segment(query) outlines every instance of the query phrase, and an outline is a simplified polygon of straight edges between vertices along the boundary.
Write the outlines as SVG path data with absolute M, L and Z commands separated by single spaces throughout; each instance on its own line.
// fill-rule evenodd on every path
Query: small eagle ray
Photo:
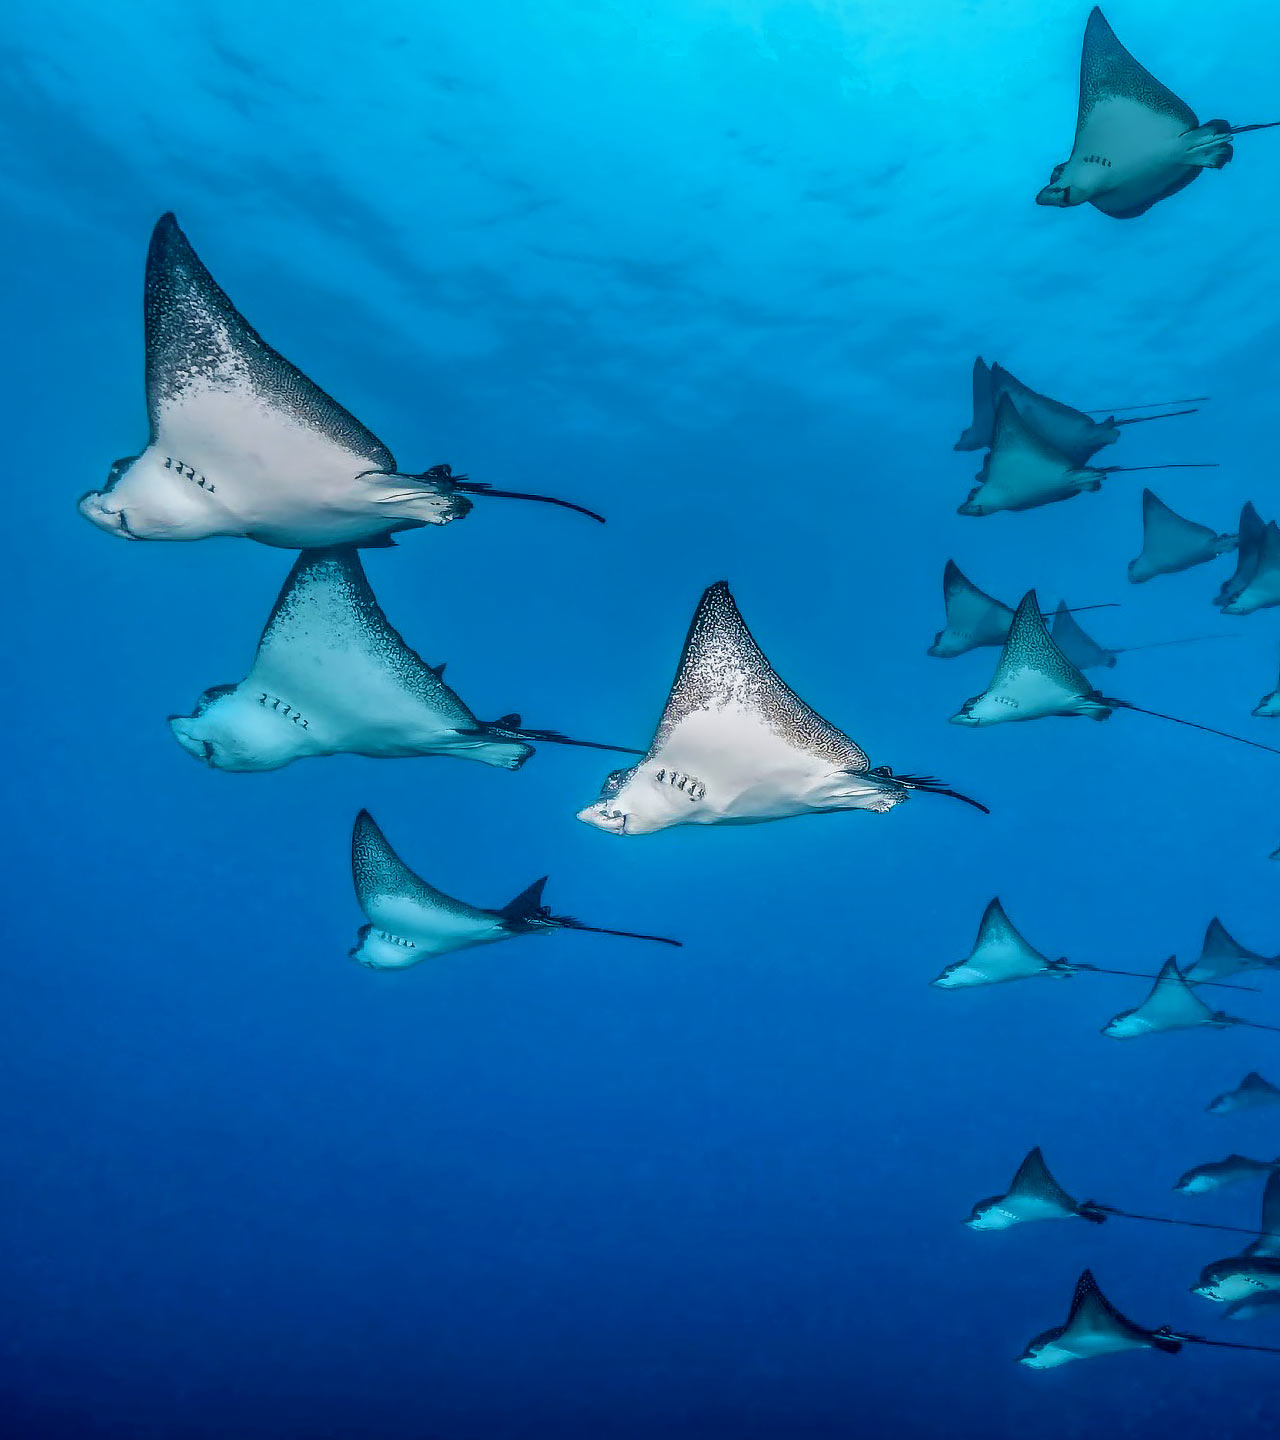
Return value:
M 352 872 L 357 899 L 368 923 L 360 929 L 351 957 L 369 969 L 404 969 L 430 957 L 528 935 L 545 935 L 566 929 L 648 941 L 679 947 L 681 940 L 589 925 L 573 917 L 553 914 L 541 901 L 547 877 L 541 877 L 501 909 L 485 909 L 454 898 L 434 888 L 408 868 L 393 849 L 367 810 L 358 814 L 352 832 Z

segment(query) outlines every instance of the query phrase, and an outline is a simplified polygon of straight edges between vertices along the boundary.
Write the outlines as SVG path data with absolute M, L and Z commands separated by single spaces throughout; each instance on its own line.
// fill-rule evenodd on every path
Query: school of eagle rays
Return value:
M 984 812 L 981 800 L 929 775 L 876 763 L 846 731 L 813 710 L 769 662 L 723 579 L 702 590 L 651 737 L 643 748 L 528 726 L 514 709 L 484 720 L 397 631 L 368 584 L 359 550 L 395 546 L 398 533 L 475 518 L 499 500 L 546 505 L 576 517 L 530 513 L 528 524 L 603 522 L 595 496 L 544 495 L 477 482 L 439 461 L 404 469 L 386 443 L 261 337 L 218 284 L 171 213 L 152 232 L 144 280 L 146 447 L 112 464 L 103 487 L 80 500 L 80 514 L 107 533 L 130 542 L 238 537 L 298 553 L 238 682 L 210 684 L 187 713 L 169 716 L 171 735 L 192 757 L 217 770 L 253 773 L 342 752 L 383 759 L 446 755 L 515 771 L 544 743 L 625 754 L 576 815 L 603 834 L 631 839 L 679 826 L 741 825 L 847 810 L 885 814 L 918 794 L 949 798 Z M 1044 605 L 1036 592 L 998 600 L 948 558 L 942 573 L 943 623 L 927 654 L 951 660 L 983 648 L 999 652 L 986 688 L 958 701 L 951 723 L 970 728 L 1072 715 L 1104 722 L 1120 711 L 1179 724 L 1214 737 L 1280 756 L 1280 748 L 1094 688 L 1085 672 L 1114 668 L 1126 650 L 1225 639 L 1225 630 L 1104 645 L 1077 616 L 1111 603 Z M 1088 204 L 1113 219 L 1132 220 L 1233 159 L 1234 137 L 1279 123 L 1205 122 L 1133 58 L 1096 7 L 1085 24 L 1074 147 L 1030 203 L 1063 209 Z M 1143 463 L 1144 425 L 1194 413 L 1204 395 L 1089 412 L 1032 388 L 1001 364 L 977 358 L 972 369 L 972 414 L 954 450 L 985 453 L 958 515 L 978 519 L 1066 502 L 1133 473 L 1212 467 L 1203 459 Z M 435 859 L 412 835 L 388 839 L 365 809 L 349 837 L 355 901 L 364 918 L 348 953 L 364 967 L 395 971 L 461 949 L 567 930 L 679 946 L 680 939 L 621 929 L 626 915 L 577 919 L 544 905 L 544 876 L 495 908 L 440 891 L 403 858 L 433 874 Z M 1054 955 L 1050 936 L 1036 949 L 995 897 L 983 909 L 972 949 L 931 981 L 939 991 L 1094 976 L 1144 980 L 1146 998 L 1099 1020 L 1102 1035 L 1125 1041 L 1183 1029 L 1280 1028 L 1235 1008 L 1256 988 L 1239 982 L 1280 968 L 1280 958 L 1246 948 L 1214 916 L 1195 961 L 1137 969 Z M 1231 618 L 1280 605 L 1280 525 L 1246 503 L 1238 517 L 1214 513 L 1210 498 L 1188 517 L 1145 488 L 1134 514 L 1140 541 L 1126 578 L 1137 585 L 1220 561 L 1233 567 L 1207 601 Z M 1212 1196 L 1229 1185 L 1261 1187 L 1259 1225 L 1240 1252 L 1209 1262 L 1190 1288 L 1234 1321 L 1280 1313 L 1280 1158 L 1231 1153 L 1198 1163 L 1170 1183 L 1181 1196 Z M 1188 1344 L 1280 1351 L 1138 1322 L 1117 1308 L 1086 1269 L 1069 1299 L 1065 1321 L 1033 1336 L 1019 1360 L 1034 1370 L 1137 1349 L 1176 1354 Z M 1002 1192 L 974 1203 L 966 1225 L 980 1233 L 1048 1220 L 1149 1223 L 1241 1234 L 1205 1215 L 1155 1214 L 1069 1193 L 1033 1145 Z M 1225 1120 L 1280 1102 L 1280 1087 L 1253 1071 L 1205 1107 Z M 1280 687 L 1262 696 L 1252 715 L 1280 719 Z M 1120 440 L 1135 448 L 1134 463 L 1108 463 Z M 786 641 L 763 615 L 760 629 L 776 652 Z M 555 892 L 572 895 L 572 877 L 555 877 Z

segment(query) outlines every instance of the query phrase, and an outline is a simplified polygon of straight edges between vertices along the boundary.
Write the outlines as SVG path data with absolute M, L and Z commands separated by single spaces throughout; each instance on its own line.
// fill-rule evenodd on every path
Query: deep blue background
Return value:
M 1116 460 L 1220 460 L 1222 469 L 1158 477 L 1166 501 L 1224 530 L 1248 496 L 1273 515 L 1278 140 L 1246 136 L 1233 164 L 1132 224 L 1030 203 L 1071 140 L 1083 5 L 1072 0 L 630 0 L 400 4 L 21 3 L 3 21 L 3 205 L 8 879 L 13 900 L 4 949 L 0 1393 L 6 1433 L 37 1437 L 381 1437 L 971 1435 L 1256 1437 L 1277 1423 L 1277 1361 L 1202 1349 L 1031 1373 L 1011 1363 L 1031 1335 L 1061 1320 L 1082 1264 L 1135 1319 L 1249 1338 L 1186 1288 L 1232 1238 L 1114 1223 L 976 1235 L 958 1223 L 1038 1141 L 1067 1186 L 1116 1204 L 1252 1224 L 1254 1187 L 1199 1201 L 1168 1192 L 1184 1168 L 1228 1153 L 1280 1154 L 1275 1116 L 1210 1118 L 1203 1104 L 1254 1066 L 1280 1081 L 1278 1037 L 1236 1030 L 1116 1044 L 1097 1028 L 1145 987 L 1112 978 L 942 994 L 926 981 L 965 952 L 992 893 L 1043 951 L 1145 969 L 1193 953 L 1213 912 L 1255 947 L 1279 949 L 1277 760 L 1136 716 L 964 732 L 944 720 L 986 681 L 991 655 L 928 660 L 947 555 L 998 595 L 1125 602 L 1090 628 L 1114 644 L 1224 628 L 1238 641 L 1129 656 L 1105 682 L 1116 694 L 1280 744 L 1280 727 L 1247 714 L 1275 681 L 1275 617 L 1225 622 L 1207 604 L 1229 563 L 1130 588 L 1141 477 L 1027 516 L 957 518 L 977 457 L 952 455 L 976 351 L 1082 406 L 1213 393 L 1201 416 L 1129 432 Z M 897 811 L 617 842 L 574 822 L 609 759 L 547 747 L 517 776 L 452 762 L 308 761 L 267 777 L 208 773 L 171 742 L 163 718 L 244 671 L 291 556 L 243 542 L 125 547 L 77 519 L 74 501 L 143 441 L 140 287 L 149 226 L 169 207 L 250 321 L 418 468 L 444 459 L 495 485 L 555 491 L 608 511 L 608 529 L 545 508 L 481 502 L 469 521 L 367 559 L 388 616 L 478 711 L 642 745 L 658 712 L 697 593 L 723 575 L 781 673 L 883 764 L 937 773 L 990 802 L 992 817 L 923 796 Z M 348 826 L 362 804 L 433 884 L 496 905 L 548 870 L 550 903 L 594 922 L 682 935 L 679 953 L 578 934 L 462 954 L 397 975 L 352 966 Z M 1201 7 L 1118 0 L 1109 15 L 1124 41 L 1205 116 L 1276 119 L 1279 15 L 1250 0 Z M 1229 1007 L 1280 1024 L 1278 988 Z

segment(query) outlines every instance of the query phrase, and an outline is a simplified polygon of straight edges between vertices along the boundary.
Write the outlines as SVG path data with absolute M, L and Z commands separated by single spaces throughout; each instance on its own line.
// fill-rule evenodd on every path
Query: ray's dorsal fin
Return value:
M 1093 667 L 1111 668 L 1115 665 L 1118 652 L 1106 649 L 1093 640 L 1074 618 L 1061 601 L 1054 612 L 1051 634 L 1053 641 L 1079 672 Z
M 199 258 L 171 212 L 156 222 L 148 251 L 144 298 L 147 406 L 153 444 L 159 435 L 165 410 L 190 391 L 248 385 L 262 401 L 323 435 L 327 440 L 374 467 L 394 471 L 396 462 L 387 447 L 342 406 L 263 340 L 238 311 Z
M 701 598 L 684 644 L 676 676 L 647 758 L 657 755 L 680 722 L 696 712 L 739 707 L 754 714 L 765 726 L 795 746 L 830 763 L 832 768 L 858 774 L 869 770 L 869 760 L 859 746 L 806 705 L 775 673 L 741 616 L 726 581 L 709 586 Z
M 533 883 L 502 908 L 500 914 L 507 919 L 522 920 L 534 914 L 543 907 L 543 893 L 548 877 L 544 875 Z
M 1089 15 L 1082 50 L 1077 136 L 1081 134 L 1094 107 L 1104 101 L 1114 98 L 1128 100 L 1173 121 L 1184 131 L 1198 128 L 1197 116 L 1182 100 L 1147 71 L 1121 44 L 1099 8 L 1095 6 Z

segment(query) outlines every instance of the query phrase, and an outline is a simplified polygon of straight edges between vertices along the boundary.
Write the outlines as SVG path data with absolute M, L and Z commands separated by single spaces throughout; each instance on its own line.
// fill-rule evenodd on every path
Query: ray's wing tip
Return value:
M 149 257 L 153 262 L 157 262 L 176 251 L 190 250 L 190 244 L 177 219 L 175 212 L 170 210 L 165 212 L 156 220 L 151 233 Z

